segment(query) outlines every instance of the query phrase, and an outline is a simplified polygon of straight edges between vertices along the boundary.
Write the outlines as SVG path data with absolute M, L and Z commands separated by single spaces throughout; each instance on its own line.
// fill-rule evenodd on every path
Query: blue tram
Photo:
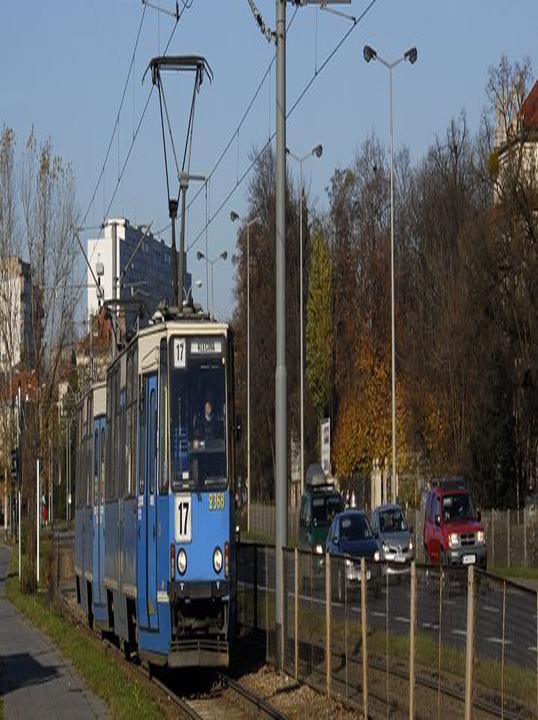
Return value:
M 164 320 L 159 318 L 137 335 L 108 368 L 106 385 L 95 385 L 78 406 L 77 459 L 76 563 L 77 595 L 90 623 L 116 634 L 127 652 L 136 651 L 144 661 L 173 667 L 202 666 L 222 667 L 228 665 L 234 564 L 234 456 L 233 349 L 229 326 L 191 315 Z

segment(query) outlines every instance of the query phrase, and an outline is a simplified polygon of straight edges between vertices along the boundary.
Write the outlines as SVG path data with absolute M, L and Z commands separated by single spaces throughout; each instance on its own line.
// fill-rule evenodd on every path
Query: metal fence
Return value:
M 417 565 L 407 574 L 389 575 L 382 565 L 349 558 L 331 558 L 290 549 L 284 552 L 284 619 L 282 645 L 284 669 L 298 680 L 340 697 L 368 717 L 469 717 L 472 712 L 481 717 L 538 718 L 538 593 L 471 568 L 463 571 Z M 275 547 L 255 544 L 241 544 L 238 551 L 237 626 L 240 641 L 253 644 L 267 661 L 275 660 Z
M 518 510 L 488 510 L 482 512 L 482 521 L 485 527 L 488 546 L 488 565 L 497 567 L 512 566 L 538 567 L 538 512 L 525 509 Z M 252 536 L 268 541 L 273 541 L 275 536 L 275 510 L 273 505 L 253 503 L 251 507 L 250 524 Z M 426 562 L 423 545 L 424 511 L 411 509 L 406 512 L 408 523 L 412 529 L 417 562 Z M 294 546 L 297 542 L 299 513 L 297 508 L 288 508 L 288 543 Z

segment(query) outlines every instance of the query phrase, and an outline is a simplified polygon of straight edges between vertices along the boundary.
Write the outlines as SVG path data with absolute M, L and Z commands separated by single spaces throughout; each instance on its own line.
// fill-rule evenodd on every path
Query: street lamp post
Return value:
M 304 346 L 303 313 L 304 300 L 303 293 L 303 189 L 303 165 L 306 160 L 312 156 L 320 158 L 323 151 L 322 145 L 320 143 L 302 157 L 294 154 L 287 148 L 285 153 L 298 162 L 300 169 L 300 277 L 300 427 L 300 465 L 301 477 L 300 484 L 302 495 L 304 488 Z
M 392 481 L 391 485 L 393 502 L 396 502 L 398 494 L 398 487 L 396 453 L 396 398 L 395 375 L 395 317 L 394 262 L 394 145 L 393 118 L 393 69 L 403 61 L 408 61 L 411 65 L 417 61 L 417 51 L 416 47 L 411 48 L 404 53 L 404 55 L 391 63 L 381 58 L 373 48 L 367 45 L 363 49 L 364 60 L 368 63 L 372 60 L 377 60 L 389 70 L 390 86 L 390 188 L 391 218 L 391 367 L 392 399 Z
M 250 220 L 242 218 L 234 211 L 229 214 L 232 221 L 240 220 L 246 224 L 247 232 L 247 533 L 250 533 L 250 507 L 251 485 L 250 458 L 250 282 L 249 278 L 250 274 L 250 227 L 256 223 L 261 223 L 258 215 Z
M 211 266 L 211 285 L 212 307 L 212 315 L 214 318 L 214 267 L 217 262 L 222 259 L 224 261 L 226 260 L 228 255 L 227 251 L 224 251 L 214 258 L 210 259 L 205 253 L 201 251 L 197 251 L 197 260 L 205 259 L 207 264 L 208 262 Z

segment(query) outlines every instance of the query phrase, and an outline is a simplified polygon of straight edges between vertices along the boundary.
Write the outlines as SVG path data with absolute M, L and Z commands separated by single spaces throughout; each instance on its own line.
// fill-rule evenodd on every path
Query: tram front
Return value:
M 171 613 L 171 641 L 168 661 L 171 667 L 188 666 L 227 666 L 229 657 L 229 627 L 231 584 L 231 536 L 233 500 L 229 496 L 233 454 L 230 449 L 233 438 L 231 423 L 233 408 L 231 393 L 233 384 L 228 371 L 228 343 L 226 335 L 194 336 L 172 336 L 169 345 L 170 448 L 172 497 L 170 523 L 170 580 L 168 590 Z

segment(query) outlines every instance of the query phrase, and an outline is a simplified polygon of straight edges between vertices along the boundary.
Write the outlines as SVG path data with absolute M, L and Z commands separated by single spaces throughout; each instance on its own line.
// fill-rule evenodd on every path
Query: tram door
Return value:
M 158 407 L 157 384 L 157 375 L 152 375 L 144 378 L 144 407 L 140 417 L 140 435 L 143 446 L 141 454 L 141 467 L 139 471 L 143 474 L 139 497 L 138 558 L 138 593 L 139 617 L 141 628 L 158 630 L 157 596 L 157 460 L 158 452 L 157 435 L 158 431 L 157 412 Z
M 94 605 L 102 604 L 101 592 L 102 549 L 103 541 L 103 497 L 102 490 L 104 479 L 104 454 L 105 418 L 95 418 L 94 424 L 93 443 L 93 480 L 94 484 L 93 491 L 93 530 L 92 534 L 93 546 L 92 556 L 93 600 Z

